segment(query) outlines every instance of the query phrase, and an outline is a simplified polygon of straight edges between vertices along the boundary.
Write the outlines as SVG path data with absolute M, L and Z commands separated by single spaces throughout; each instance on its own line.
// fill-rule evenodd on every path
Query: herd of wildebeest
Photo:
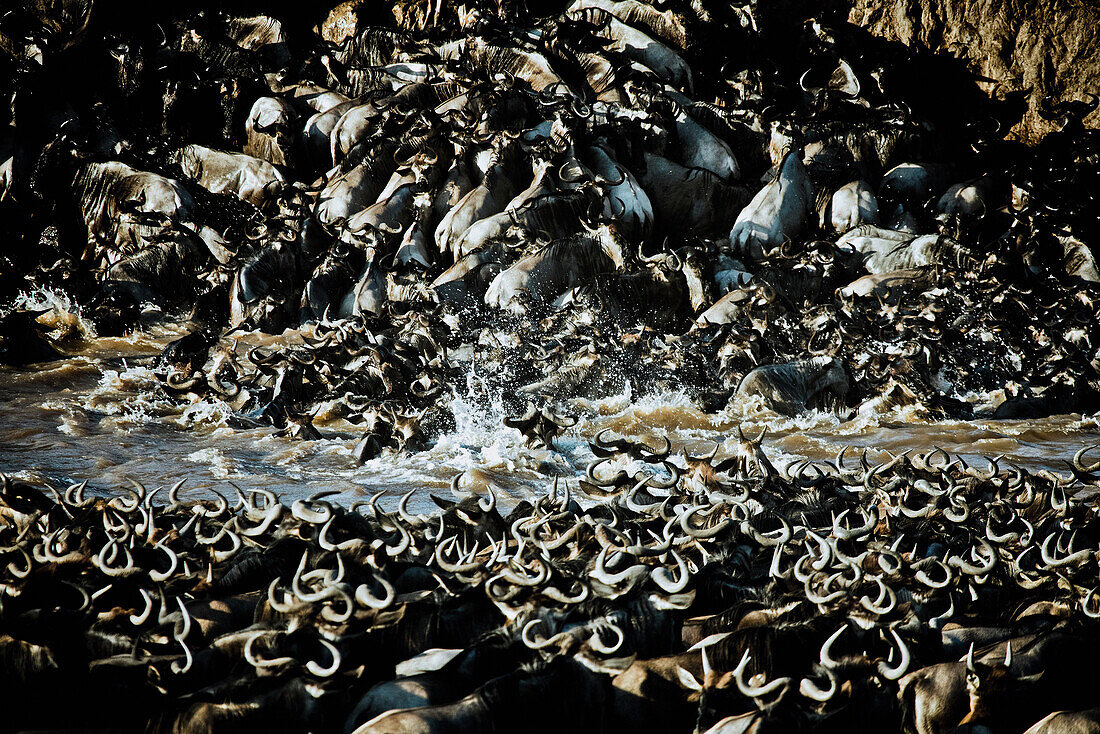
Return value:
M 184 502 L 178 485 L 151 491 L 138 483 L 93 496 L 83 484 L 53 490 L 3 478 L 0 658 L 5 731 L 450 733 L 455 732 L 912 732 L 1089 732 L 1100 726 L 1098 531 L 1095 503 L 1078 495 L 1100 485 L 1100 464 L 1077 454 L 1069 477 L 1025 471 L 995 459 L 977 467 L 938 450 L 897 455 L 882 463 L 851 455 L 775 468 L 755 439 L 740 437 L 727 457 L 680 453 L 602 431 L 593 438 L 588 487 L 609 499 L 579 503 L 568 481 L 550 483 L 544 496 L 504 510 L 493 491 L 456 501 L 432 495 L 441 510 L 429 516 L 408 511 L 409 496 L 335 505 L 321 493 L 286 506 L 271 490 L 229 490 Z
M 1023 143 L 1009 134 L 1030 92 L 976 78 L 959 62 L 874 38 L 843 22 L 843 8 L 782 3 L 631 0 L 295 3 L 157 6 L 99 0 L 24 1 L 0 15 L 0 86 L 11 113 L 0 134 L 0 303 L 43 287 L 67 293 L 94 335 L 122 335 L 165 321 L 186 330 L 158 360 L 162 390 L 180 400 L 227 403 L 233 424 L 314 440 L 334 418 L 359 426 L 358 461 L 420 448 L 454 423 L 446 399 L 460 388 L 504 395 L 509 425 L 546 449 L 570 423 L 568 397 L 681 389 L 709 411 L 752 399 L 779 413 L 880 411 L 914 405 L 928 416 L 1022 418 L 1100 409 L 1097 261 L 1100 135 L 1082 125 L 1097 97 L 1040 100 L 1053 132 Z M 706 456 L 604 432 L 593 437 L 585 481 L 554 482 L 544 498 L 507 507 L 456 482 L 431 517 L 379 496 L 345 509 L 319 495 L 284 506 L 274 491 L 225 488 L 230 499 L 181 499 L 178 487 L 35 487 L 6 477 L 0 490 L 0 727 L 4 730 L 430 732 L 1100 731 L 1096 671 L 1100 536 L 1092 495 L 1100 469 L 1078 453 L 1063 475 L 1026 471 L 997 458 L 978 466 L 937 451 L 771 465 L 758 439 L 741 436 Z M 0 322 L 0 362 L 18 366 L 65 357 L 81 344 L 44 326 L 37 311 L 6 308 Z

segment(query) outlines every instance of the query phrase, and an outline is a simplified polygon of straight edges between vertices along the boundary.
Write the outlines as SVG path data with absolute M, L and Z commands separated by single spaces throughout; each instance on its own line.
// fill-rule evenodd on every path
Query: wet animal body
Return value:
M 207 302 L 202 332 L 211 339 L 246 331 L 305 336 L 271 341 L 270 352 L 230 358 L 228 338 L 186 373 L 161 369 L 166 393 L 226 401 L 240 424 L 302 425 L 331 408 L 363 425 L 365 445 L 384 450 L 415 448 L 450 419 L 437 397 L 475 364 L 514 412 L 524 409 L 520 395 L 595 396 L 628 383 L 634 395 L 679 384 L 717 408 L 758 395 L 775 412 L 875 410 L 901 391 L 931 416 L 1033 417 L 1100 406 L 1095 281 L 1095 134 L 1081 124 L 1095 100 L 1045 100 L 1042 113 L 1061 127 L 1032 149 L 1001 140 L 1006 106 L 980 96 L 969 80 L 945 80 L 941 107 L 912 104 L 924 91 L 884 70 L 922 66 L 843 25 L 773 23 L 740 6 L 660 7 L 636 0 L 580 0 L 562 8 L 516 8 L 498 2 L 451 8 L 413 0 L 385 12 L 356 2 L 312 11 L 278 8 L 253 16 L 219 8 L 180 9 L 159 18 L 105 19 L 103 33 L 87 34 L 87 9 L 20 9 L 1 33 L 14 132 L 0 134 L 0 215 L 20 242 L 0 287 L 64 287 L 101 333 L 124 333 L 152 303 L 172 320 Z M 807 376 L 817 363 L 831 365 L 822 379 Z

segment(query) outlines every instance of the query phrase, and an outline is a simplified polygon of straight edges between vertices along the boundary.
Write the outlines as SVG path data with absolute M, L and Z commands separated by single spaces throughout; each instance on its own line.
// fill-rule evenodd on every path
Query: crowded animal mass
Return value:
M 848 21 L 846 3 L 593 0 L 199 3 L 159 7 L 122 0 L 22 0 L 0 15 L 0 86 L 10 115 L 0 145 L 0 730 L 16 732 L 683 732 L 1080 732 L 1100 729 L 1100 525 L 1095 497 L 1100 486 L 1100 274 L 1092 248 L 1100 231 L 1100 134 L 1089 126 L 1100 101 L 1089 89 L 1048 94 L 979 75 L 952 54 L 883 39 Z M 1050 128 L 1038 138 L 1019 132 L 1029 109 Z

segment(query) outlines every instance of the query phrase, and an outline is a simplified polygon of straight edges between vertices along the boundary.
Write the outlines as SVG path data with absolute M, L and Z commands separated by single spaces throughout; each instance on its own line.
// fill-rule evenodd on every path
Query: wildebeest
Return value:
M 760 190 L 740 213 L 729 235 L 735 253 L 741 253 L 758 260 L 765 250 L 770 250 L 783 244 L 785 240 L 794 239 L 800 235 L 810 215 L 813 199 L 811 184 L 802 161 L 801 149 L 791 149 L 778 166 L 774 179 Z
M 608 231 L 606 225 L 592 235 L 574 237 L 551 242 L 537 252 L 522 259 L 496 276 L 490 284 L 484 302 L 493 307 L 521 311 L 530 305 L 548 302 L 598 273 L 611 271 L 622 266 L 623 256 L 616 235 Z
M 220 151 L 193 143 L 179 151 L 179 165 L 184 174 L 206 189 L 216 193 L 227 191 L 256 206 L 262 208 L 270 203 L 280 194 L 285 183 L 285 177 L 269 162 L 243 154 Z
M 758 394 L 769 407 L 779 412 L 790 415 L 798 414 L 810 408 L 834 408 L 843 404 L 849 389 L 849 381 L 841 362 L 835 358 L 825 357 L 816 357 L 782 364 L 767 365 L 756 368 L 743 377 L 737 388 L 736 396 L 743 398 Z
M 662 233 L 679 233 L 686 230 L 700 236 L 713 237 L 727 235 L 729 227 L 748 197 L 743 188 L 723 182 L 717 175 L 705 170 L 686 168 L 664 157 L 646 152 L 644 156 L 645 167 L 638 179 L 653 205 L 656 230 Z
M 277 97 L 261 97 L 254 102 L 246 123 L 247 142 L 244 149 L 245 153 L 276 165 L 293 166 L 297 164 L 297 132 L 299 125 L 297 113 L 289 103 Z
M 580 732 L 597 732 L 602 730 L 607 694 L 607 680 L 568 658 L 558 658 L 543 667 L 537 667 L 531 672 L 517 671 L 494 679 L 481 686 L 473 693 L 453 703 L 384 713 L 354 730 L 358 734 L 380 734 L 384 732 L 408 732 L 439 733 L 458 730 L 466 732 L 490 732 L 511 729 L 550 733 L 570 727 Z M 558 705 L 538 716 L 532 716 L 532 710 L 545 700 L 557 701 Z

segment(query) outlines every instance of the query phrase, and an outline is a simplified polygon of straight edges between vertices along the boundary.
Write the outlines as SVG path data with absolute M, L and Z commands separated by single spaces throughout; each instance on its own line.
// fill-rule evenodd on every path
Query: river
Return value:
M 597 399 L 574 399 L 558 408 L 580 419 L 555 440 L 553 450 L 528 448 L 518 430 L 503 426 L 505 412 L 499 395 L 485 395 L 475 373 L 444 398 L 455 418 L 455 431 L 431 438 L 427 450 L 401 455 L 385 453 L 360 465 L 351 454 L 363 430 L 347 421 L 321 416 L 314 421 L 323 439 L 311 441 L 276 436 L 274 429 L 230 427 L 228 406 L 210 398 L 190 402 L 166 395 L 154 374 L 154 360 L 165 345 L 183 332 L 148 314 L 146 327 L 125 338 L 96 338 L 63 298 L 46 293 L 24 299 L 21 306 L 54 309 L 42 317 L 68 358 L 22 368 L 0 366 L 0 470 L 26 480 L 40 480 L 60 487 L 86 480 L 92 489 L 110 493 L 133 479 L 155 489 L 186 480 L 181 494 L 201 497 L 203 490 L 262 487 L 278 490 L 287 500 L 336 489 L 347 504 L 381 492 L 395 498 L 412 491 L 409 506 L 421 512 L 434 508 L 429 493 L 451 498 L 450 480 L 461 471 L 461 489 L 483 492 L 491 485 L 507 504 L 545 491 L 553 477 L 565 478 L 575 490 L 593 456 L 588 441 L 601 429 L 645 439 L 655 445 L 666 435 L 676 451 L 705 452 L 744 433 L 753 438 L 765 429 L 764 450 L 778 468 L 800 457 L 831 459 L 845 446 L 868 453 L 869 461 L 885 461 L 888 452 L 924 451 L 936 446 L 983 466 L 978 456 L 1002 456 L 1027 470 L 1066 471 L 1066 462 L 1080 448 L 1100 443 L 1100 418 L 1073 413 L 1036 420 L 933 420 L 916 406 L 861 413 L 846 422 L 831 413 L 812 412 L 793 418 L 777 415 L 756 402 L 734 402 L 718 413 L 706 414 L 682 392 L 634 395 L 627 391 Z M 241 349 L 282 337 L 235 333 Z

